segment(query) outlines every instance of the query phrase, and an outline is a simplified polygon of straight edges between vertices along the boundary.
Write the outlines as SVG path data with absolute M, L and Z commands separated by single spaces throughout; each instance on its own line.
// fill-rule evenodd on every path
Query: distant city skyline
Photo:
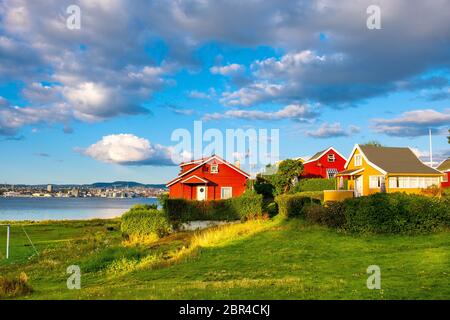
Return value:
M 72 1 L 35 1 L 5 0 L 0 5 L 0 183 L 17 184 L 88 184 L 100 181 L 134 181 L 146 184 L 168 183 L 179 171 L 179 166 L 170 163 L 172 148 L 171 133 L 178 128 L 193 130 L 194 121 L 203 121 L 204 129 L 280 129 L 280 158 L 310 156 L 331 146 L 347 157 L 355 144 L 375 140 L 386 146 L 411 147 L 426 162 L 429 156 L 428 129 L 433 132 L 433 160 L 439 161 L 450 155 L 450 148 L 446 137 L 450 124 L 450 12 L 442 9 L 442 5 L 420 1 L 288 1 L 240 2 L 230 1 L 159 1 L 143 2 L 86 0 Z M 381 29 L 368 29 L 366 25 L 368 5 L 380 5 Z M 67 6 L 77 4 L 81 11 L 80 29 L 67 28 Z M 420 23 L 413 21 L 419 15 Z

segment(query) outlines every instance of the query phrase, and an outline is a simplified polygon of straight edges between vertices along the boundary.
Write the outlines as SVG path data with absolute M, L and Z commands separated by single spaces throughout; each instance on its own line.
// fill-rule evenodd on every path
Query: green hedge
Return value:
M 320 204 L 320 200 L 315 199 L 310 197 L 306 197 L 302 195 L 296 194 L 284 194 L 276 197 L 275 200 L 278 206 L 278 211 L 281 216 L 286 217 L 291 217 L 302 216 L 303 212 L 302 210 L 304 206 L 314 203 Z
M 171 228 L 167 215 L 162 211 L 157 210 L 151 205 L 136 205 L 129 210 L 129 211 L 122 215 L 121 220 L 121 229 L 122 233 L 125 238 L 142 237 L 153 236 L 162 237 L 168 234 Z
M 324 192 L 322 191 L 302 191 L 304 192 L 298 192 L 294 194 L 297 194 L 295 195 L 302 196 L 318 200 L 320 200 L 322 203 L 324 199 Z
M 450 226 L 450 208 L 448 201 L 419 195 L 410 195 L 403 193 L 396 193 L 390 194 L 378 193 L 370 196 L 348 199 L 344 200 L 346 222 L 345 227 L 349 232 L 392 233 L 416 233 L 429 232 L 441 229 L 446 226 Z
M 313 191 L 334 190 L 336 187 L 336 181 L 337 180 L 333 179 L 332 179 L 310 178 L 312 179 L 300 179 L 300 181 L 295 185 L 294 190 L 296 192 Z
M 328 202 L 325 206 L 314 204 L 308 205 L 303 208 L 303 214 L 306 220 L 315 223 L 333 228 L 344 228 L 346 221 L 344 210 L 344 204 L 341 202 Z
M 191 221 L 208 220 L 225 221 L 240 220 L 246 220 L 256 218 L 262 216 L 262 208 L 263 196 L 252 192 L 246 192 L 243 196 L 223 200 L 201 201 L 178 199 L 167 199 L 164 205 L 164 209 L 168 216 L 170 221 L 175 224 Z
M 355 233 L 425 233 L 440 230 L 446 227 L 450 227 L 450 200 L 434 198 L 418 195 L 409 195 L 405 193 L 394 193 L 390 194 L 382 193 L 379 193 L 368 196 L 348 199 L 342 202 L 328 202 L 323 206 L 308 206 L 303 209 L 303 214 L 308 221 L 334 228 L 338 228 Z

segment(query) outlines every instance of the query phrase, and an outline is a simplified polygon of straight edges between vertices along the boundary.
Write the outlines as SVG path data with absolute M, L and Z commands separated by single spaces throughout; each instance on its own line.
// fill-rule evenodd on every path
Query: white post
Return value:
M 432 144 L 431 129 L 429 129 L 429 136 L 430 152 L 430 167 L 433 167 L 432 149 Z
M 6 252 L 6 259 L 9 259 L 9 251 L 10 235 L 10 225 L 7 225 L 7 237 Z

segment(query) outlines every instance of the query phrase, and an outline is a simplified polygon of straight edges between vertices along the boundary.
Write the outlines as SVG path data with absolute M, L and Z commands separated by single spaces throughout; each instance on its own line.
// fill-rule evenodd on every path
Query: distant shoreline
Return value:
M 72 220 L 109 219 L 119 217 L 133 206 L 137 204 L 159 204 L 158 198 L 154 197 L 117 198 L 97 197 L 0 197 L 0 221 L 42 221 L 53 220 L 51 221 Z
M 98 199 L 157 199 L 159 198 L 155 196 L 143 197 L 99 197 L 95 196 L 87 197 L 68 197 L 48 196 L 40 196 L 24 195 L 10 196 L 6 196 L 2 195 L 0 198 L 9 198 L 7 199 L 16 198 L 24 198 L 31 199 L 29 198 L 38 199 L 49 199 L 53 198 L 60 199 L 85 199 L 89 198 Z

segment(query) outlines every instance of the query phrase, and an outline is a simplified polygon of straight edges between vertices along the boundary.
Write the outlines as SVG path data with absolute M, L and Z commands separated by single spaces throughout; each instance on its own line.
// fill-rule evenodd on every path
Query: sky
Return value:
M 203 130 L 216 129 L 225 135 L 226 129 L 279 129 L 279 159 L 309 156 L 332 145 L 342 154 L 348 155 L 355 144 L 375 140 L 386 146 L 410 147 L 425 161 L 429 156 L 428 130 L 432 129 L 433 159 L 438 161 L 450 156 L 450 147 L 446 137 L 450 128 L 450 0 L 349 1 L 175 0 L 136 1 L 122 0 L 41 0 L 37 1 L 3 0 L 0 4 L 0 183 L 54 184 L 125 180 L 146 183 L 166 183 L 180 172 L 175 159 L 191 159 L 197 151 L 179 153 L 171 136 L 178 128 L 194 133 L 194 121 L 202 121 Z M 236 151 L 230 161 L 241 160 L 244 169 L 257 171 L 263 162 L 250 167 L 244 162 L 250 155 Z M 379 16 L 368 10 L 370 4 L 379 7 Z M 368 21 L 380 23 L 369 29 Z

